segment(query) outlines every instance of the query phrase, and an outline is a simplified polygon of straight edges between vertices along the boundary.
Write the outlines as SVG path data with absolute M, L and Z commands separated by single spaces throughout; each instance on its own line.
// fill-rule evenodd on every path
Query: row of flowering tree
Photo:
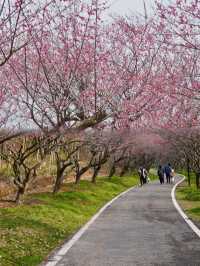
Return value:
M 181 0 L 165 5 L 156 0 L 156 12 L 154 16 L 145 18 L 133 16 L 125 17 L 115 16 L 109 24 L 104 21 L 105 12 L 108 7 L 108 2 L 101 0 L 68 0 L 64 1 L 58 0 L 33 1 L 25 0 L 3 0 L 0 6 L 0 94 L 1 124 L 2 132 L 0 141 L 7 147 L 6 151 L 2 156 L 12 164 L 15 177 L 15 183 L 19 188 L 17 199 L 23 194 L 30 179 L 36 175 L 37 169 L 50 153 L 55 153 L 57 171 L 54 192 L 58 191 L 63 181 L 64 173 L 73 168 L 76 174 L 76 183 L 88 169 L 93 169 L 93 183 L 102 166 L 110 159 L 110 177 L 115 173 L 116 165 L 123 163 L 121 175 L 133 165 L 137 165 L 137 158 L 141 157 L 141 163 L 151 162 L 155 159 L 147 143 L 146 147 L 147 153 L 143 154 L 142 143 L 139 148 L 136 141 L 131 138 L 129 134 L 124 134 L 124 129 L 131 132 L 147 129 L 191 127 L 198 127 L 199 119 L 199 28 L 198 22 L 200 7 L 199 1 L 188 1 Z M 79 151 L 86 146 L 89 156 L 88 162 L 84 165 L 80 164 Z M 25 149 L 22 144 L 21 135 L 30 135 L 30 131 L 33 139 L 29 141 Z M 34 155 L 41 150 L 40 161 L 27 166 L 31 162 L 28 158 Z M 112 129 L 114 139 L 106 136 Z
M 1 160 L 11 167 L 11 177 L 16 189 L 16 195 L 14 199 L 17 203 L 21 202 L 23 196 L 30 187 L 41 175 L 41 166 L 48 172 L 48 168 L 44 165 L 51 163 L 51 167 L 53 166 L 54 170 L 49 184 L 52 188 L 52 193 L 57 193 L 62 187 L 64 180 L 73 174 L 75 183 L 78 184 L 85 173 L 89 173 L 92 184 L 96 182 L 97 177 L 104 165 L 106 165 L 105 169 L 110 178 L 115 174 L 123 175 L 127 172 L 138 168 L 141 164 L 149 168 L 155 159 L 153 147 L 149 149 L 137 132 L 131 131 L 127 132 L 115 132 L 108 130 L 104 132 L 95 130 L 85 135 L 67 135 L 60 137 L 51 136 L 48 138 L 39 134 L 25 133 L 8 141 L 1 146 Z M 50 160 L 51 156 L 54 159 Z
M 14 104 L 18 124 L 22 127 L 36 127 L 45 133 L 50 132 L 54 133 L 77 130 L 83 130 L 105 121 L 112 123 L 117 127 L 123 127 L 136 126 L 136 120 L 139 124 L 161 124 L 167 127 L 171 121 L 170 116 L 176 119 L 180 116 L 180 125 L 190 119 L 193 123 L 197 118 L 197 111 L 192 109 L 198 99 L 198 49 L 187 45 L 183 42 L 186 31 L 182 32 L 183 16 L 199 16 L 187 10 L 198 10 L 198 3 L 186 4 L 182 1 L 166 7 L 157 2 L 158 12 L 154 19 L 139 20 L 134 17 L 125 18 L 117 17 L 108 26 L 103 23 L 103 13 L 106 8 L 106 3 L 102 1 L 87 1 L 76 0 L 60 1 L 48 1 L 42 6 L 36 3 L 25 1 L 13 1 L 2 4 L 2 9 L 9 13 L 11 7 L 15 9 L 20 18 L 19 25 L 8 21 L 14 28 L 14 33 L 19 27 L 19 33 L 13 36 L 10 31 L 10 38 L 16 38 L 17 48 L 13 48 L 6 44 L 2 47 L 3 61 L 5 66 L 2 70 L 4 74 L 1 87 L 10 93 L 11 98 L 3 97 L 6 101 L 3 111 L 11 110 L 9 103 Z M 191 30 L 187 32 L 188 36 L 198 35 L 198 25 L 193 25 L 187 18 L 187 29 L 191 26 Z M 174 22 L 177 12 L 182 19 Z M 186 110 L 188 112 L 185 117 L 180 113 Z M 6 57 L 6 52 L 7 46 L 11 49 Z M 180 35 L 177 42 L 176 34 Z M 160 116 L 166 117 L 161 121 Z M 199 42 L 197 37 L 195 43 Z M 35 11 L 30 13 L 30 9 Z M 187 64 L 190 59 L 191 64 Z
M 198 190 L 200 187 L 200 144 L 199 139 L 200 133 L 199 128 L 180 128 L 178 129 L 172 129 L 174 130 L 169 129 L 164 131 L 160 131 L 160 136 L 161 134 L 164 141 L 165 151 L 165 156 L 169 162 L 170 160 L 176 169 L 185 170 L 187 173 L 188 180 L 188 184 L 190 187 L 193 182 L 192 177 L 192 173 L 196 174 L 195 175 L 195 185 Z

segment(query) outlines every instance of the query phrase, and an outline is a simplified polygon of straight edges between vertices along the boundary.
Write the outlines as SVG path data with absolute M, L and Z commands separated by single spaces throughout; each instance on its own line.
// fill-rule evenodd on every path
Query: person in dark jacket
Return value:
M 159 165 L 157 173 L 158 176 L 160 181 L 160 184 L 164 184 L 164 173 L 163 169 L 161 165 Z
M 140 181 L 141 187 L 142 185 L 147 183 L 147 172 L 145 168 L 141 167 L 138 169 L 138 173 L 140 178 Z
M 165 166 L 164 171 L 166 176 L 167 182 L 168 183 L 172 182 L 171 181 L 172 170 L 171 165 L 169 162 L 169 164 Z

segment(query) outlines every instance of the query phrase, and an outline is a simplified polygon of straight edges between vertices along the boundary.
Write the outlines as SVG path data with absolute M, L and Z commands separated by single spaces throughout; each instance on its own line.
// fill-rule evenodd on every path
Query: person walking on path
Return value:
M 142 167 L 139 167 L 138 172 L 138 173 L 140 180 L 140 185 L 142 186 L 144 183 L 142 172 L 143 172 L 142 169 Z
M 165 166 L 164 170 L 166 177 L 167 183 L 169 183 L 170 185 L 172 172 L 171 164 L 169 162 L 168 165 Z
M 147 172 L 145 168 L 141 167 L 140 167 L 138 171 L 139 177 L 140 177 L 140 181 L 141 187 L 142 185 L 147 183 Z
M 159 165 L 157 173 L 158 176 L 160 181 L 160 184 L 164 184 L 164 172 L 161 165 Z
M 175 181 L 175 173 L 174 169 L 172 169 L 171 176 L 171 181 L 173 185 Z

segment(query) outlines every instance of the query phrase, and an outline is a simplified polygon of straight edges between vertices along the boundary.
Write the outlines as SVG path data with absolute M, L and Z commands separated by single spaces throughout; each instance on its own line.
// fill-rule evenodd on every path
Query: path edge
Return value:
M 62 245 L 60 249 L 51 257 L 47 259 L 47 262 L 44 262 L 40 265 L 47 266 L 56 266 L 58 262 L 62 259 L 64 255 L 66 255 L 69 250 L 80 238 L 95 221 L 111 204 L 125 194 L 134 189 L 140 186 L 136 185 L 124 191 L 104 205 L 88 222 L 79 229 L 77 233 L 75 233 L 71 239 Z
M 198 237 L 200 238 L 200 230 L 190 219 L 183 210 L 180 206 L 176 199 L 175 194 L 176 189 L 178 185 L 182 183 L 186 178 L 186 177 L 182 175 L 178 175 L 181 177 L 184 177 L 174 185 L 171 192 L 172 201 L 175 207 L 184 220 L 189 226 Z

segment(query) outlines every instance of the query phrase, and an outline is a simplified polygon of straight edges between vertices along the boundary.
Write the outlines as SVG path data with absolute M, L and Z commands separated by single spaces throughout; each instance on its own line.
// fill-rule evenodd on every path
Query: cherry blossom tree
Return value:
M 2 0 L 0 4 L 0 106 L 1 110 L 0 119 L 0 127 L 5 129 L 5 125 L 8 124 L 9 126 L 6 131 L 6 136 L 2 134 L 0 142 L 2 143 L 11 138 L 17 135 L 19 135 L 22 130 L 18 130 L 13 133 L 13 129 L 14 125 L 13 120 L 10 120 L 11 115 L 17 112 L 17 104 L 14 98 L 18 94 L 18 90 L 17 86 L 13 82 L 12 86 L 9 86 L 11 75 L 12 77 L 10 65 L 11 59 L 19 53 L 21 54 L 25 47 L 30 43 L 31 39 L 28 33 L 30 28 L 38 28 L 38 22 L 36 17 L 40 15 L 50 3 L 50 1 L 43 1 L 43 4 L 39 1 L 31 0 Z
M 162 4 L 157 0 L 157 12 L 153 18 L 138 19 L 134 16 L 124 17 L 114 17 L 109 25 L 104 24 L 103 17 L 107 2 L 100 0 L 68 0 L 64 1 L 58 0 L 41 2 L 37 3 L 33 1 L 18 1 L 11 5 L 11 0 L 3 1 L 0 15 L 5 18 L 7 13 L 14 9 L 13 17 L 1 29 L 14 27 L 9 36 L 1 37 L 7 39 L 6 45 L 0 44 L 0 56 L 2 63 L 0 70 L 3 78 L 1 88 L 8 88 L 11 98 L 4 105 L 4 110 L 11 110 L 18 114 L 20 125 L 31 128 L 37 128 L 46 136 L 60 137 L 56 153 L 57 175 L 54 190 L 58 190 L 62 183 L 65 170 L 72 166 L 75 168 L 77 183 L 87 170 L 92 168 L 94 173 L 93 177 L 94 183 L 101 166 L 110 159 L 111 164 L 110 175 L 114 173 L 117 164 L 121 164 L 123 173 L 130 168 L 130 163 L 138 165 L 140 160 L 147 168 L 154 162 L 155 156 L 150 156 L 152 146 L 148 147 L 142 144 L 138 148 L 136 141 L 131 141 L 129 136 L 122 133 L 125 128 L 130 131 L 148 129 L 184 127 L 198 125 L 199 119 L 199 37 L 198 15 L 199 5 L 198 1 L 177 1 L 171 4 Z M 103 130 L 104 134 L 91 136 L 87 142 L 90 159 L 82 166 L 78 155 L 79 145 L 70 144 L 75 140 L 66 141 L 68 134 L 90 132 L 91 128 L 98 131 Z M 112 129 L 120 136 L 114 141 L 107 132 Z M 12 101 L 17 104 L 14 109 L 10 108 Z M 68 149 L 65 155 L 60 151 L 64 148 Z M 106 142 L 104 133 L 107 137 Z
M 44 161 L 46 157 L 50 152 L 55 147 L 56 143 L 54 138 L 43 136 L 37 134 L 33 135 L 28 134 L 24 134 L 11 140 L 6 142 L 3 149 L 1 149 L 1 155 L 3 159 L 9 162 L 12 168 L 13 174 L 13 182 L 17 189 L 15 200 L 16 203 L 20 203 L 22 197 L 26 191 L 27 186 L 30 181 L 36 178 L 38 169 Z M 39 150 L 44 150 L 43 155 L 39 161 L 34 158 Z
M 155 35 L 151 20 L 147 21 L 139 21 L 132 17 L 123 18 L 120 17 L 115 19 L 114 25 L 112 29 L 109 29 L 110 40 L 112 49 L 112 60 L 114 77 L 116 77 L 114 86 L 118 87 L 118 96 L 116 97 L 120 111 L 116 112 L 117 120 L 121 122 L 121 127 L 129 127 L 131 123 L 137 121 L 140 123 L 144 118 L 149 119 L 152 111 L 160 100 L 161 96 L 154 86 L 153 81 L 158 79 L 160 71 L 159 71 L 157 63 L 157 57 L 160 49 L 160 45 L 156 43 Z M 132 124 L 136 127 L 137 122 Z M 120 125 L 116 126 L 120 128 Z
M 16 77 L 13 81 L 22 92 L 21 99 L 18 98 L 21 108 L 34 123 L 38 127 L 44 131 L 57 131 L 60 129 L 68 129 L 72 128 L 83 129 L 94 125 L 105 119 L 108 115 L 105 111 L 105 101 L 103 95 L 99 101 L 102 78 L 102 60 L 106 60 L 106 52 L 103 46 L 104 35 L 101 28 L 101 13 L 104 9 L 104 3 L 99 1 L 93 1 L 86 3 L 83 1 L 74 0 L 65 2 L 55 1 L 54 7 L 51 13 L 46 11 L 40 23 L 40 28 L 38 33 L 31 29 L 30 34 L 32 41 L 31 45 L 24 48 L 18 56 L 24 60 L 20 64 L 14 65 L 15 57 L 11 64 L 12 70 Z M 97 68 L 99 77 L 97 78 Z
M 165 43 L 174 47 L 179 46 L 183 47 L 186 49 L 200 50 L 200 42 L 199 38 L 200 30 L 199 20 L 200 16 L 199 13 L 200 9 L 200 5 L 199 1 L 194 0 L 190 1 L 180 0 L 165 4 L 160 1 L 156 1 L 157 11 L 160 18 L 159 22 L 157 26 L 158 33 L 160 34 L 162 39 Z
M 170 156 L 172 162 L 175 158 L 174 162 L 177 167 L 181 168 L 187 171 L 188 177 L 188 183 L 189 187 L 191 184 L 190 171 L 194 172 L 196 176 L 196 186 L 198 190 L 200 187 L 200 155 L 199 130 L 198 126 L 197 128 L 193 127 L 194 128 L 182 128 L 171 130 L 169 129 L 164 132 L 161 132 L 162 137 L 167 141 L 168 145 L 168 157 Z M 175 155 L 172 154 L 175 153 Z
M 102 15 L 105 9 L 105 3 L 101 1 L 87 1 L 69 0 L 59 5 L 60 1 L 56 0 L 50 13 L 47 8 L 43 16 L 38 18 L 40 27 L 38 31 L 30 30 L 31 45 L 27 46 L 20 51 L 10 64 L 16 78 L 11 81 L 11 85 L 15 85 L 22 93 L 18 99 L 21 113 L 25 114 L 36 126 L 45 132 L 49 131 L 82 130 L 92 127 L 106 120 L 108 124 L 112 123 L 119 127 L 127 127 L 134 121 L 141 123 L 142 117 L 150 118 L 152 111 L 157 109 L 163 95 L 158 90 L 155 84 L 161 76 L 157 62 L 157 56 L 160 50 L 160 44 L 156 43 L 155 35 L 152 21 L 140 22 L 136 20 L 121 18 L 114 19 L 112 24 L 107 27 L 102 23 Z M 20 56 L 20 63 L 15 63 Z
M 199 80 L 199 38 L 200 30 L 198 21 L 199 17 L 200 5 L 199 1 L 185 1 L 181 0 L 170 3 L 164 4 L 156 0 L 158 19 L 154 22 L 155 30 L 157 33 L 157 41 L 162 44 L 161 60 L 164 67 L 165 67 L 167 80 L 171 79 L 171 86 L 170 91 L 172 102 L 175 107 L 172 111 L 175 122 L 181 121 L 183 127 L 187 125 L 191 126 L 195 126 L 199 124 L 199 89 L 200 85 Z M 167 89 L 168 86 L 164 85 Z
M 73 135 L 73 138 L 69 138 L 68 136 L 64 136 L 64 137 L 58 139 L 57 142 L 57 147 L 54 152 L 55 153 L 56 169 L 56 179 L 53 188 L 53 193 L 57 193 L 60 189 L 63 183 L 64 179 L 64 173 L 66 176 L 69 172 L 69 171 L 75 168 L 74 158 L 77 158 L 78 164 L 79 160 L 80 159 L 76 155 L 80 150 L 83 146 L 87 145 L 87 143 L 79 137 L 80 138 L 75 138 Z

